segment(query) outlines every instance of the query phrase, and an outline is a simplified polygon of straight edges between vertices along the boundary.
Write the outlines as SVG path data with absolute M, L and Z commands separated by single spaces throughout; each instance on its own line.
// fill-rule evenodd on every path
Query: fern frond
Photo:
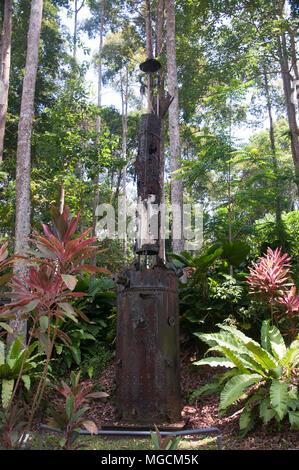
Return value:
M 270 387 L 270 398 L 272 407 L 275 411 L 280 419 L 281 421 L 287 412 L 289 395 L 288 394 L 288 388 L 289 384 L 288 381 L 281 381 L 274 379 Z
M 234 377 L 227 382 L 222 391 L 220 397 L 220 409 L 224 410 L 237 401 L 243 394 L 246 389 L 251 385 L 255 383 L 258 383 L 263 380 L 262 376 L 258 374 L 241 374 Z

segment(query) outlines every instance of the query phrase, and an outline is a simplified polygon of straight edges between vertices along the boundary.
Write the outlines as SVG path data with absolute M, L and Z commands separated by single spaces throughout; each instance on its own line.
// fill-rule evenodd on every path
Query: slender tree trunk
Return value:
M 158 57 L 162 54 L 164 43 L 164 30 L 165 16 L 164 12 L 165 8 L 165 4 L 164 0 L 159 0 L 158 5 L 157 17 L 156 34 L 156 57 Z M 165 164 L 164 137 L 164 130 L 165 126 L 164 121 L 164 117 L 161 117 L 161 124 L 160 147 L 160 162 L 159 175 L 161 190 L 161 204 L 164 205 L 165 203 L 164 178 Z M 157 113 L 159 114 L 160 109 L 159 109 L 164 99 L 164 86 L 165 88 L 164 79 L 164 72 L 162 68 L 159 71 L 158 81 L 159 80 L 158 86 L 157 107 Z M 163 227 L 160 227 L 160 237 L 159 256 L 162 260 L 166 261 L 165 246 L 165 236 L 164 232 Z
M 269 118 L 269 131 L 271 151 L 273 167 L 274 174 L 276 178 L 276 194 L 275 203 L 276 225 L 278 230 L 281 222 L 281 189 L 280 184 L 278 178 L 279 177 L 278 172 L 278 166 L 276 154 L 276 148 L 274 132 L 274 127 L 273 120 L 271 99 L 267 74 L 264 68 L 264 83 L 268 114 Z
M 101 7 L 101 14 L 99 35 L 98 62 L 98 88 L 97 101 L 98 109 L 101 110 L 102 104 L 102 60 L 103 38 L 104 24 L 105 4 L 105 0 L 102 0 Z M 96 227 L 97 219 L 96 212 L 99 202 L 99 192 L 100 174 L 100 170 L 99 166 L 98 166 L 94 184 L 95 186 L 95 192 L 93 204 L 93 236 L 97 235 L 96 234 Z M 101 123 L 101 116 L 98 114 L 96 124 L 96 130 L 98 139 L 100 139 Z M 91 263 L 96 265 L 96 257 L 91 258 Z
M 147 57 L 148 59 L 153 58 L 153 43 L 152 36 L 151 17 L 150 0 L 145 0 L 146 18 L 146 47 Z M 147 103 L 148 113 L 152 113 L 153 111 L 153 89 L 152 76 L 151 74 L 147 74 L 147 86 L 148 90 L 147 97 Z
M 283 82 L 283 86 L 286 104 L 288 121 L 290 131 L 291 135 L 291 145 L 292 157 L 294 165 L 295 171 L 295 175 L 297 187 L 297 196 L 299 196 L 299 132 L 297 122 L 295 105 L 292 99 L 292 93 L 291 78 L 289 72 L 289 66 L 288 62 L 286 40 L 285 33 L 282 31 L 280 39 L 278 42 L 280 61 L 281 73 Z
M 32 0 L 27 45 L 27 50 L 26 61 L 23 84 L 18 135 L 16 163 L 16 210 L 15 233 L 15 243 L 14 250 L 15 254 L 21 254 L 28 249 L 28 243 L 26 239 L 30 234 L 30 218 L 31 214 L 30 193 L 31 148 L 31 143 L 32 125 L 34 113 L 34 105 L 35 87 L 38 63 L 39 46 L 43 4 L 43 0 Z M 25 341 L 26 335 L 26 323 L 18 318 L 10 322 L 14 331 L 14 335 L 23 334 Z M 21 261 L 14 264 L 14 275 L 19 278 L 25 273 L 25 267 Z M 13 339 L 13 335 L 8 335 L 7 341 L 9 345 Z
M 294 89 L 293 94 L 294 92 L 294 97 L 296 97 L 297 105 L 299 108 L 299 73 L 297 63 L 297 56 L 295 38 L 295 34 L 293 30 L 290 30 L 289 33 L 291 48 L 291 58 L 292 66 L 294 74 Z
M 169 108 L 169 133 L 170 141 L 171 171 L 172 173 L 179 169 L 180 165 L 179 161 L 181 153 L 179 117 L 178 84 L 177 74 L 176 55 L 175 26 L 175 7 L 174 0 L 166 0 L 166 25 L 167 47 L 167 68 L 168 88 L 170 95 L 174 98 Z M 184 249 L 183 226 L 183 185 L 181 179 L 176 179 L 174 174 L 171 181 L 172 226 L 173 248 L 173 252 L 178 254 Z
M 121 76 L 121 91 L 122 113 L 122 159 L 126 161 L 127 139 L 127 123 L 128 101 L 128 67 L 126 67 L 124 77 Z M 122 169 L 122 216 L 126 222 L 127 207 L 127 203 L 126 198 L 127 194 L 126 190 L 127 178 L 127 164 Z M 124 233 L 123 246 L 123 250 L 125 256 L 127 252 L 127 243 L 126 230 Z
M 2 32 L 1 36 L 0 77 L 0 164 L 3 158 L 4 140 L 8 101 L 9 77 L 10 72 L 11 52 L 11 44 L 12 22 L 12 10 L 13 0 L 5 0 L 4 7 L 4 14 Z

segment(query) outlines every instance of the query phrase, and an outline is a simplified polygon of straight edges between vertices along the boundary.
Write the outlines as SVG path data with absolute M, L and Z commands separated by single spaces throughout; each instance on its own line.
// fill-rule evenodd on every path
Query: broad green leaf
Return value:
M 216 367 L 220 366 L 232 368 L 235 367 L 235 364 L 231 361 L 230 360 L 223 357 L 207 357 L 209 358 L 204 358 L 198 361 L 192 363 L 195 365 L 208 365 L 212 367 Z
M 291 430 L 299 430 L 299 411 L 289 411 L 288 416 L 289 414 L 289 419 L 291 426 Z
M 270 400 L 270 396 L 268 395 L 263 398 L 260 404 L 260 416 L 265 424 L 267 424 L 276 414 L 276 413 L 273 408 L 271 408 Z
M 7 354 L 7 362 L 11 359 L 15 359 L 20 353 L 22 348 L 22 344 L 20 340 L 17 337 L 13 342 Z
M 258 374 L 242 374 L 234 377 L 227 382 L 222 391 L 220 397 L 220 409 L 224 410 L 231 405 L 237 401 L 242 395 L 247 388 L 252 384 L 260 382 L 264 378 Z
M 269 329 L 269 342 L 270 340 L 271 349 L 273 354 L 277 360 L 282 360 L 285 355 L 287 350 L 285 344 L 284 340 L 280 332 L 277 327 L 273 325 Z
M 294 411 L 298 409 L 299 409 L 299 404 L 298 391 L 297 387 L 292 387 L 288 392 L 289 397 L 288 400 L 288 408 L 290 408 Z
M 240 432 L 241 435 L 243 436 L 253 427 L 254 423 L 254 419 L 252 411 L 250 408 L 245 406 L 243 411 L 241 414 L 239 422 Z
M 288 395 L 288 391 L 289 381 L 281 381 L 274 379 L 270 387 L 270 396 L 271 404 L 273 408 L 277 414 L 281 421 L 285 415 L 287 411 Z
M 220 391 L 220 387 L 219 383 L 213 382 L 214 383 L 206 384 L 194 392 L 193 393 L 190 398 L 192 400 L 201 395 L 205 396 L 207 395 L 211 395 Z
M 62 274 L 61 276 L 64 282 L 68 288 L 72 291 L 75 289 L 77 282 L 77 278 L 75 276 L 66 274 Z
M 239 370 L 245 374 L 250 373 L 246 368 L 244 365 L 244 363 L 242 361 L 242 357 L 240 354 L 239 357 L 231 351 L 230 350 L 229 348 L 223 347 L 221 348 L 223 352 L 235 365 Z
M 14 385 L 14 379 L 2 379 L 2 405 L 4 409 L 8 407 L 10 400 L 11 399 Z
M 275 369 L 277 365 L 270 354 L 255 342 L 254 341 L 250 341 L 245 344 L 246 348 L 254 354 L 254 359 L 266 369 Z
M 266 320 L 264 321 L 263 321 L 261 329 L 261 344 L 264 349 L 268 352 L 271 353 L 271 346 L 269 337 L 270 321 L 271 320 Z
M 281 366 L 288 367 L 295 366 L 296 359 L 298 362 L 299 354 L 299 340 L 294 340 L 291 344 L 287 350 L 285 355 L 280 362 Z
M 235 241 L 233 242 L 227 243 L 223 245 L 223 247 L 222 258 L 227 259 L 228 263 L 234 266 L 239 266 L 242 262 L 246 260 L 246 258 L 250 251 L 250 248 L 248 244 L 244 242 L 239 241 Z
M 5 364 L 0 365 L 0 379 L 4 379 L 12 376 L 12 372 L 10 367 L 7 363 L 3 363 Z

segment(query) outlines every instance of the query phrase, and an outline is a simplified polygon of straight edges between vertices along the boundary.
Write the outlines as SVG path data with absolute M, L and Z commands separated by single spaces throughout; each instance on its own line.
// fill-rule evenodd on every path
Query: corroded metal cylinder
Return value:
M 177 423 L 181 418 L 181 404 L 179 358 L 179 330 L 177 280 L 175 273 L 157 265 L 155 268 L 141 270 L 129 269 L 123 272 L 119 278 L 120 287 L 118 295 L 117 334 L 116 361 L 117 365 L 116 382 L 116 398 L 117 418 L 120 422 L 148 425 L 167 423 Z

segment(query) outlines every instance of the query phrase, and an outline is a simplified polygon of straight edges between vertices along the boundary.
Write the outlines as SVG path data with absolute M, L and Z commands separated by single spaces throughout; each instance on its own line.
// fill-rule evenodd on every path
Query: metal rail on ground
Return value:
M 217 433 L 217 450 L 222 450 L 222 434 L 218 427 L 212 427 L 210 428 L 203 428 L 187 430 L 175 431 L 158 431 L 163 436 L 181 436 L 201 434 L 208 433 Z M 122 430 L 116 429 L 118 430 L 98 430 L 97 435 L 102 436 L 118 436 L 116 435 L 125 436 L 136 436 L 140 437 L 145 436 L 151 436 L 150 431 L 142 431 Z M 48 431 L 60 433 L 62 432 L 60 429 L 51 427 L 41 424 L 40 429 L 38 435 L 38 447 L 40 451 L 42 447 L 42 435 L 43 431 Z M 95 435 L 86 430 L 82 430 L 76 433 L 74 440 L 76 439 L 78 435 Z

